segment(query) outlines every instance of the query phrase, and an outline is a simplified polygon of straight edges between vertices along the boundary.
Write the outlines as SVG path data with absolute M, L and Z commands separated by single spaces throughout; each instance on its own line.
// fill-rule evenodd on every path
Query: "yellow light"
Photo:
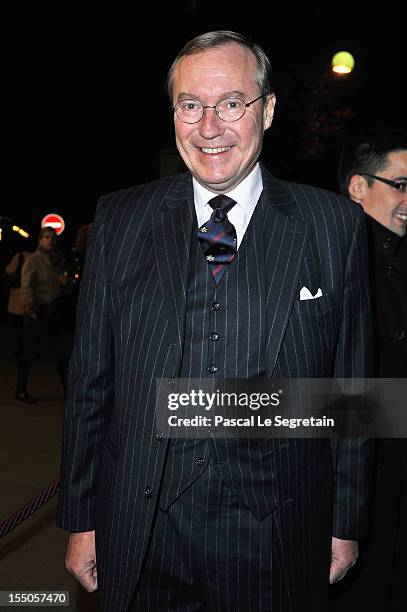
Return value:
M 25 238 L 28 238 L 29 236 L 29 234 L 24 230 L 18 226 L 17 225 L 13 225 L 12 227 L 13 231 L 17 232 L 20 235 Z
M 335 54 L 332 59 L 332 70 L 339 74 L 349 74 L 353 69 L 355 65 L 355 60 L 351 53 L 346 51 L 342 51 Z

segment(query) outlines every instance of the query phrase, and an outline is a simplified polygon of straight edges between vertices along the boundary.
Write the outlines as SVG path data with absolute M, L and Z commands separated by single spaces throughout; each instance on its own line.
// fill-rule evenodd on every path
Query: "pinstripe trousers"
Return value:
M 274 512 L 260 522 L 235 495 L 218 475 L 215 466 L 211 465 L 172 505 L 167 511 L 158 510 L 144 566 L 131 609 L 138 612 L 194 612 L 198 611 L 219 612 L 288 612 L 291 608 L 275 553 L 272 548 Z

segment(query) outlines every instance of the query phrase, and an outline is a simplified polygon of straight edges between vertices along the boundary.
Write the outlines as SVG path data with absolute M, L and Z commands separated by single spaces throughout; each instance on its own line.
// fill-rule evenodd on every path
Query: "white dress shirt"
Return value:
M 235 228 L 237 236 L 237 248 L 239 248 L 263 188 L 261 172 L 258 162 L 248 176 L 233 190 L 224 194 L 237 202 L 228 214 L 228 218 Z M 207 202 L 217 195 L 201 185 L 193 178 L 194 199 L 198 225 L 200 227 L 209 220 L 213 210 Z

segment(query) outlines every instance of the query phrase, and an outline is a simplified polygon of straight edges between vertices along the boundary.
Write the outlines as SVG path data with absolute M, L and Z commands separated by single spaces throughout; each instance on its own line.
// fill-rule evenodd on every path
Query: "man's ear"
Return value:
M 274 114 L 274 110 L 276 102 L 276 97 L 274 93 L 270 93 L 272 94 L 267 95 L 264 107 L 264 130 L 267 130 L 271 125 L 273 118 Z
M 361 204 L 362 204 L 364 198 L 366 194 L 366 191 L 368 187 L 365 179 L 360 175 L 353 175 L 350 180 L 348 187 L 349 197 L 350 195 L 351 199 Z

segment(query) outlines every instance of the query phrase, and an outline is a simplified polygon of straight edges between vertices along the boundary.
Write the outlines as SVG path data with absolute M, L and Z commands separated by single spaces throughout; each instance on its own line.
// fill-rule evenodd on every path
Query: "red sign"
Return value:
M 55 213 L 49 213 L 42 219 L 41 224 L 41 228 L 48 227 L 52 227 L 55 231 L 57 235 L 61 235 L 65 228 L 65 223 L 63 218 L 59 215 Z

